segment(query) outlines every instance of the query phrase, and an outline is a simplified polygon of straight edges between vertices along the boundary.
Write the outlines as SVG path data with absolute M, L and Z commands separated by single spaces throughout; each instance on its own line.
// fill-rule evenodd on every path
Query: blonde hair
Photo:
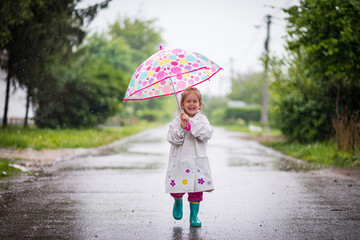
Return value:
M 184 103 L 187 96 L 192 92 L 194 92 L 196 95 L 199 101 L 199 103 L 201 111 L 204 111 L 205 107 L 203 101 L 202 102 L 202 97 L 200 92 L 197 88 L 193 87 L 189 87 L 185 89 L 181 94 L 181 101 L 180 103 L 181 107 L 182 107 Z

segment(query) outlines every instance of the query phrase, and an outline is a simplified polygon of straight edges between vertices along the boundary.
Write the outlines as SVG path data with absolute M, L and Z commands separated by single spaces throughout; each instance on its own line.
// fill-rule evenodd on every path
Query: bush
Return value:
M 224 118 L 224 120 L 228 122 L 235 122 L 239 119 L 243 119 L 247 124 L 250 122 L 258 122 L 260 121 L 261 113 L 261 107 L 229 107 L 225 109 Z
M 36 125 L 42 128 L 70 128 L 93 127 L 100 123 L 102 123 L 116 111 L 113 107 L 112 100 L 104 93 L 103 89 L 98 87 L 95 83 L 88 82 L 85 84 L 79 81 L 74 81 L 66 83 L 59 95 L 53 96 L 53 100 L 48 102 L 50 104 L 43 103 L 37 110 L 35 119 Z
M 145 120 L 149 122 L 153 122 L 156 121 L 158 116 L 157 115 L 155 111 L 153 110 L 146 110 L 142 111 L 139 115 L 140 119 Z
M 332 134 L 332 123 L 331 118 L 328 113 L 332 111 L 330 105 L 322 101 L 312 100 L 306 101 L 302 99 L 290 96 L 283 99 L 280 105 L 279 111 L 277 118 L 278 125 L 280 129 L 287 137 L 290 141 L 309 142 L 328 140 Z
M 221 108 L 222 109 L 216 109 L 211 112 L 210 113 L 209 118 L 212 123 L 217 124 L 222 124 L 224 121 L 225 109 Z
M 145 110 L 141 110 L 137 112 L 139 119 L 148 121 L 149 122 L 167 122 L 171 120 L 172 116 L 169 112 L 162 110 L 154 110 L 149 109 Z
M 89 55 L 82 55 L 80 54 L 73 57 L 67 62 L 58 67 L 58 61 L 47 65 L 47 70 L 44 74 L 44 78 L 39 84 L 39 89 L 36 95 L 36 112 L 34 120 L 36 125 L 41 128 L 87 128 L 96 126 L 103 123 L 108 117 L 112 116 L 118 111 L 121 98 L 125 92 L 126 88 L 126 74 L 107 64 L 101 59 L 96 59 Z

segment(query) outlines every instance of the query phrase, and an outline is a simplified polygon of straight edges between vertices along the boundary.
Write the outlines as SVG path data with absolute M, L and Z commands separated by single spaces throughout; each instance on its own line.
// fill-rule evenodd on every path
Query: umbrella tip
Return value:
M 163 50 L 163 48 L 160 44 L 160 50 Z

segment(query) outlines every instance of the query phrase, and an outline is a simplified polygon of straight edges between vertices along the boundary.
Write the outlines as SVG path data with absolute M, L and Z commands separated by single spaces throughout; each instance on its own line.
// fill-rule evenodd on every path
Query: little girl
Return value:
M 208 158 L 207 159 L 206 146 L 207 142 L 212 136 L 213 130 L 206 116 L 201 113 L 199 109 L 203 109 L 203 104 L 200 92 L 197 88 L 187 88 L 182 92 L 181 99 L 181 107 L 184 111 L 180 116 L 175 118 L 170 124 L 167 139 L 171 146 L 166 181 L 166 192 L 171 194 L 174 199 L 173 216 L 176 220 L 180 220 L 183 214 L 182 203 L 182 198 L 185 193 L 188 193 L 188 200 L 190 203 L 190 225 L 196 227 L 201 227 L 201 223 L 197 216 L 199 209 L 199 205 L 203 198 L 203 191 L 210 192 L 214 190 Z

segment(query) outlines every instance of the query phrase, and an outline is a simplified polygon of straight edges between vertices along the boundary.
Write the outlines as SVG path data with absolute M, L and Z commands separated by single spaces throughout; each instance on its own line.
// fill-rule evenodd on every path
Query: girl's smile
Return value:
M 189 117 L 194 117 L 197 112 L 200 108 L 201 107 L 200 104 L 199 100 L 197 96 L 194 92 L 190 92 L 192 93 L 189 93 L 187 97 L 186 97 L 182 107 L 183 107 L 184 110 Z

